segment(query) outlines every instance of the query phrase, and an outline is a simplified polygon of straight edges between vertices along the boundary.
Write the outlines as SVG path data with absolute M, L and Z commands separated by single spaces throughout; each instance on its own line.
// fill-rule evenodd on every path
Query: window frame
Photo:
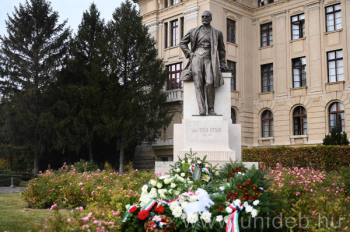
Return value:
M 335 4 L 330 6 L 325 7 L 325 11 L 326 17 L 325 16 L 326 22 L 326 32 L 335 31 L 335 30 L 339 30 L 340 29 L 336 29 L 336 23 L 335 19 L 336 21 L 335 15 L 337 12 L 341 12 L 341 3 L 337 3 L 339 4 Z M 328 24 L 327 15 L 331 15 L 329 14 L 333 14 L 333 30 L 328 30 Z M 333 8 L 337 5 L 340 5 L 340 9 L 339 10 L 335 10 L 335 8 Z M 333 10 L 332 12 L 327 12 L 327 8 L 331 8 L 332 6 Z M 340 30 L 342 28 L 342 24 L 341 26 Z M 342 18 L 341 16 L 341 20 L 342 22 Z
M 164 8 L 167 8 L 168 6 L 168 0 L 164 0 Z
M 227 41 L 231 43 L 236 43 L 236 21 L 235 21 L 231 19 L 227 18 Z M 232 36 L 232 29 L 233 31 L 233 39 Z
M 269 46 L 273 45 L 273 27 L 272 22 L 268 22 L 270 23 L 261 24 L 260 27 L 260 36 L 261 44 L 260 42 L 261 47 L 266 47 Z M 266 44 L 265 46 L 263 44 L 263 34 L 266 34 L 266 39 L 267 37 Z M 269 32 L 271 31 L 271 41 L 269 37 Z M 263 25 L 264 27 L 266 24 L 267 28 L 266 29 L 262 29 Z
M 178 45 L 179 43 L 179 22 L 177 18 L 176 20 L 170 21 L 170 25 L 171 39 L 171 47 L 174 46 Z M 176 25 L 173 24 L 177 23 L 176 24 Z
M 339 102 L 332 102 L 334 103 L 330 104 L 328 112 L 329 120 L 329 133 L 330 133 L 333 127 L 331 125 L 331 121 L 334 121 L 332 120 L 331 119 L 331 114 L 335 114 L 336 116 L 336 128 L 338 128 L 338 126 L 341 130 L 341 132 L 345 132 L 345 109 L 343 104 Z M 336 111 L 331 111 L 331 109 L 334 104 L 336 104 Z M 339 105 L 342 105 L 344 110 L 339 110 Z M 338 115 L 339 117 L 342 113 L 344 118 L 338 119 Z M 338 125 L 338 120 L 340 125 L 339 127 Z
M 175 5 L 179 3 L 179 0 L 171 0 L 171 5 Z
M 164 36 L 165 44 L 165 48 L 168 48 L 168 23 L 166 23 L 168 22 L 164 23 L 164 29 L 165 35 Z
M 344 81 L 344 63 L 343 56 L 344 58 L 344 53 L 343 49 L 338 49 L 340 50 L 336 50 L 327 52 L 327 69 L 328 79 L 328 83 L 333 83 L 341 81 Z M 331 62 L 335 61 L 333 62 L 335 62 L 335 80 L 336 78 L 335 82 L 330 82 L 330 78 L 329 71 L 330 71 L 329 64 Z M 343 71 L 343 80 L 338 80 L 338 72 L 337 61 L 340 61 L 338 60 L 343 60 L 343 67 L 342 65 Z M 334 52 L 335 56 L 335 59 L 333 59 L 329 60 L 329 58 L 328 54 Z M 337 53 L 338 51 L 342 51 L 343 54 L 341 58 L 337 58 Z
M 307 76 L 305 79 L 305 85 L 303 85 L 302 75 L 303 71 L 303 67 L 306 73 L 306 61 L 305 64 L 304 66 L 301 59 L 305 58 L 304 59 L 306 60 L 306 57 L 299 57 L 300 58 L 296 58 L 292 59 L 292 74 L 293 88 L 296 88 L 303 87 L 307 86 Z M 298 87 L 295 86 L 295 82 L 294 71 L 295 69 L 299 69 L 299 78 L 300 86 Z M 294 63 L 296 61 L 299 60 L 300 64 L 301 65 L 295 66 Z M 305 73 L 305 77 L 306 75 Z
M 167 79 L 167 90 L 172 90 L 181 89 L 183 88 L 182 81 L 180 79 L 181 74 L 182 70 L 182 62 L 178 63 L 176 63 L 168 65 L 167 67 L 169 71 L 169 75 Z M 176 87 L 172 88 L 173 86 L 172 85 L 173 75 L 175 75 L 175 86 Z M 178 71 L 176 68 L 178 64 L 180 65 L 180 69 Z M 175 67 L 175 69 L 173 72 L 172 67 Z M 178 83 L 178 85 L 176 84 Z M 178 82 L 177 81 L 178 79 Z
M 236 62 L 235 62 L 228 60 L 227 61 L 227 65 L 229 69 L 230 67 L 231 72 L 231 76 L 230 89 L 236 91 L 237 87 L 236 82 Z M 233 64 L 233 68 L 232 66 Z
M 291 16 L 291 40 L 297 40 L 295 39 L 305 38 L 305 14 L 303 13 L 301 14 Z M 298 24 L 299 26 L 299 38 L 293 38 L 293 24 Z M 292 19 L 294 17 L 298 17 L 298 20 L 293 22 Z M 304 19 L 300 20 L 300 16 L 303 15 L 304 15 Z M 303 22 L 304 30 L 303 32 L 303 30 L 301 22 L 302 24 Z
M 273 113 L 269 110 L 264 110 L 261 115 L 261 132 L 262 132 L 261 134 L 263 138 L 267 138 L 275 136 L 274 135 L 274 130 L 271 131 L 270 128 L 271 130 L 270 126 L 271 128 L 271 121 L 272 123 L 272 127 L 274 127 L 273 123 Z M 264 136 L 264 121 L 267 120 L 268 122 L 268 137 Z M 263 118 L 263 116 L 266 111 L 267 113 L 267 117 L 265 118 Z M 271 116 L 272 114 L 272 117 L 269 116 Z
M 234 108 L 231 108 L 231 118 L 232 124 L 237 124 L 237 116 L 236 112 Z
M 305 108 L 301 106 L 297 106 L 293 111 L 293 129 L 294 135 L 308 135 L 307 134 L 307 112 Z M 304 128 L 303 123 L 303 117 L 305 117 L 306 119 L 306 128 Z M 296 124 L 298 124 L 298 131 L 296 134 Z M 299 114 L 297 115 L 295 115 L 295 113 L 298 109 L 299 110 Z M 303 114 L 303 109 L 305 110 L 306 114 Z M 304 129 L 306 129 L 306 133 L 304 134 Z M 296 121 L 299 120 L 299 122 Z
M 265 93 L 274 91 L 273 88 L 274 90 L 273 79 L 273 63 L 271 63 L 267 64 L 261 65 L 261 93 Z M 263 76 L 266 72 L 267 76 L 267 81 L 268 85 L 267 86 L 267 91 L 264 91 Z M 267 70 L 269 71 L 263 72 L 263 70 L 264 66 L 267 66 Z M 269 83 L 271 83 L 270 73 L 272 73 L 272 88 L 271 85 Z
M 184 17 L 181 17 L 180 20 L 181 26 L 180 24 L 181 28 L 180 35 L 181 36 L 180 40 L 181 42 L 181 40 L 184 36 Z

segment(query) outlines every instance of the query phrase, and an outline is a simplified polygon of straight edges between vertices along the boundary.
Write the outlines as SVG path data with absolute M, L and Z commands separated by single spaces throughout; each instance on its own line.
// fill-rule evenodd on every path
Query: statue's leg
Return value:
M 203 77 L 204 70 L 203 57 L 197 54 L 197 55 L 193 57 L 192 64 L 192 73 L 194 81 L 196 94 L 197 101 L 199 109 L 199 114 L 202 115 L 206 115 L 205 97 L 204 84 L 204 75 Z
M 215 110 L 214 112 L 215 93 L 214 82 L 214 78 L 211 61 L 210 57 L 205 57 L 205 88 L 207 97 L 208 113 L 210 115 L 216 115 Z

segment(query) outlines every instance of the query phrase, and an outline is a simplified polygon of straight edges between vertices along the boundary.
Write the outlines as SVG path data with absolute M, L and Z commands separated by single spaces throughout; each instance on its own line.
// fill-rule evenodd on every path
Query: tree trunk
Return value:
M 93 162 L 93 151 L 92 142 L 90 142 L 89 147 L 89 152 L 90 162 Z
M 39 173 L 39 159 L 38 150 L 39 149 L 35 148 L 34 153 L 34 176 L 37 176 Z
M 119 174 L 123 174 L 124 164 L 124 140 L 122 137 L 120 140 L 120 159 L 119 163 L 120 161 L 119 168 Z

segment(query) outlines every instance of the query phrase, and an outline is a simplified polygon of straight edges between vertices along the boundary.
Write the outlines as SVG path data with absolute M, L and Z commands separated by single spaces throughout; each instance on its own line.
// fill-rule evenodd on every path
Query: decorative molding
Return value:
M 327 6 L 328 6 L 336 4 L 342 2 L 339 0 L 335 0 L 328 2 L 324 5 Z M 347 1 L 348 1 L 349 0 L 347 0 Z
M 244 16 L 242 15 L 237 13 L 236 15 L 238 19 L 242 18 Z
M 273 21 L 270 19 L 266 19 L 262 21 L 261 20 L 260 24 L 263 24 L 268 23 Z
M 146 22 L 145 25 L 146 26 L 148 27 L 148 32 L 151 34 L 157 32 L 158 32 L 159 28 L 160 25 L 161 27 L 163 20 L 151 20 L 153 21 Z
M 289 15 L 293 16 L 301 14 L 304 14 L 304 11 L 300 10 L 298 10 L 293 12 Z
M 319 9 L 320 7 L 320 1 L 313 1 L 315 2 L 308 3 L 303 6 L 306 8 L 308 8 L 308 12 L 311 12 Z
M 226 17 L 235 21 L 237 21 L 237 18 L 233 15 L 229 15 Z
M 256 22 L 260 21 L 259 20 L 259 18 L 253 18 L 252 21 L 252 25 L 255 26 L 256 26 Z
M 183 10 L 183 14 L 186 16 L 184 17 L 185 21 L 187 21 L 196 20 L 198 17 L 198 12 L 200 7 L 197 5 L 190 7 Z
M 322 86 L 317 86 L 315 87 L 311 87 L 310 92 L 311 93 L 323 92 L 322 91 Z
M 282 11 L 280 11 L 272 14 L 272 17 L 275 17 L 276 22 L 277 21 L 282 20 L 286 18 L 286 12 L 288 11 L 284 10 Z
M 279 98 L 288 97 L 287 93 L 285 92 L 280 92 L 282 93 L 278 93 L 276 96 L 276 98 Z

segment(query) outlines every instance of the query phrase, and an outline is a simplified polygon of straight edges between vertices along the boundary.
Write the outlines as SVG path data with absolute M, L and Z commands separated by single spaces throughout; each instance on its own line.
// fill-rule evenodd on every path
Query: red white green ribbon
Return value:
M 202 168 L 202 172 L 203 171 L 210 176 L 210 172 L 208 168 Z
M 122 223 L 126 222 L 128 218 L 132 213 L 131 214 L 130 209 L 135 205 L 131 205 L 126 211 L 122 220 Z
M 143 210 L 145 210 L 149 211 L 157 202 L 156 200 L 152 200 L 148 202 L 143 208 Z
M 229 206 L 233 211 L 233 213 L 229 216 L 226 228 L 226 232 L 239 232 L 239 225 L 238 221 L 239 213 L 243 210 L 244 206 L 242 205 L 235 205 L 234 202 Z
M 194 172 L 194 165 L 196 164 L 192 163 L 189 168 L 189 171 L 192 175 Z
M 154 228 L 160 227 L 158 228 L 163 229 L 164 226 L 169 224 L 170 223 L 163 222 L 163 220 L 159 217 L 153 217 L 152 220 L 151 226 Z

